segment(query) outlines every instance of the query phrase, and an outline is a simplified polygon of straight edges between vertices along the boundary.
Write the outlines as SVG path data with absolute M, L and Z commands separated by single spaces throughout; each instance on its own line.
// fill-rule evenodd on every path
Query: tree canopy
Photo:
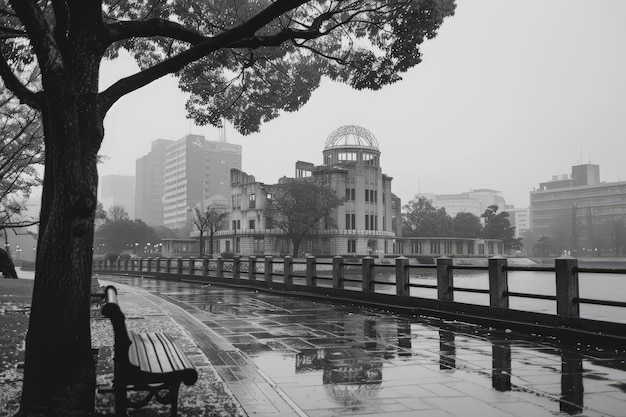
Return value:
M 326 182 L 324 176 L 292 179 L 283 178 L 278 184 L 272 186 L 272 195 L 266 215 L 271 215 L 274 219 L 274 225 L 283 231 L 292 241 L 293 256 L 298 257 L 300 245 L 305 236 L 315 230 L 322 229 L 327 229 L 335 225 L 335 221 L 329 217 L 333 210 L 344 202 Z M 279 216 L 273 216 L 274 212 L 279 212 Z
M 152 246 L 159 242 L 159 238 L 153 229 L 140 220 L 130 220 L 122 218 L 123 219 L 110 220 L 101 225 L 96 231 L 95 236 L 95 243 L 102 248 L 102 251 L 106 253 L 120 253 L 124 251 L 136 253 L 143 253 L 147 247 Z
M 504 210 L 498 213 L 499 207 L 496 205 L 490 205 L 480 217 L 483 217 L 485 222 L 483 232 L 485 238 L 497 239 L 501 239 L 503 242 L 505 250 L 516 250 L 521 248 L 521 238 L 515 238 L 515 228 L 510 223 L 509 218 L 510 214 Z
M 170 73 L 180 78 L 180 88 L 192 94 L 186 109 L 196 123 L 219 125 L 226 119 L 244 134 L 258 130 L 262 124 L 284 112 L 300 109 L 325 76 L 360 89 L 376 89 L 400 80 L 403 73 L 421 61 L 420 44 L 435 36 L 445 17 L 454 14 L 454 0 L 347 0 L 343 1 L 271 0 L 242 1 L 152 0 L 137 1 L 119 0 L 0 0 L 0 75 L 3 85 L 22 103 L 38 111 L 45 137 L 45 165 L 35 279 L 27 339 L 21 406 L 21 414 L 86 414 L 93 403 L 96 367 L 91 353 L 89 308 L 95 214 L 97 206 L 97 156 L 104 137 L 104 119 L 109 109 L 122 97 Z M 130 52 L 142 70 L 120 79 L 104 90 L 99 91 L 99 72 L 102 59 L 117 57 L 121 48 Z M 40 75 L 38 83 L 28 83 L 29 76 L 36 69 Z
M 422 196 L 416 196 L 416 198 L 408 202 L 403 208 L 403 221 L 402 223 L 404 236 L 417 236 L 426 237 L 453 236 L 453 223 L 452 219 L 446 212 L 445 207 L 437 208 L 433 206 L 432 201 Z

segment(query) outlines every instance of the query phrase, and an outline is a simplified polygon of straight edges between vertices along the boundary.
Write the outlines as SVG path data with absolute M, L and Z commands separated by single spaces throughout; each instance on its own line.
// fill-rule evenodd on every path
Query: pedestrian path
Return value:
M 124 284 L 121 295 L 137 297 L 137 311 L 151 311 L 156 307 L 189 335 L 210 367 L 215 370 L 246 414 L 252 416 L 416 416 L 543 416 L 566 415 L 591 416 L 626 416 L 626 353 L 622 350 L 610 350 L 578 345 L 562 345 L 549 338 L 531 337 L 465 324 L 423 317 L 408 318 L 385 312 L 239 289 L 137 278 L 100 276 L 100 280 Z

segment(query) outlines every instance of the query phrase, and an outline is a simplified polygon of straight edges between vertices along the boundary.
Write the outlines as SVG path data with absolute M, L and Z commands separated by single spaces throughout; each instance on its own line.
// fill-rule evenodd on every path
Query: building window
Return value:
M 351 230 L 356 229 L 356 221 L 355 216 L 357 216 L 353 213 L 348 213 L 345 215 L 346 223 L 345 228 Z
M 240 229 L 240 220 L 232 220 L 232 229 L 235 230 Z
M 431 241 L 430 244 L 430 250 L 431 254 L 440 254 L 440 242 L 438 241 Z
M 370 216 L 366 214 L 365 217 L 365 230 L 369 230 L 369 220 Z
M 444 253 L 447 254 L 452 254 L 452 242 L 444 242 Z
M 422 248 L 422 242 L 420 241 L 416 241 L 418 242 L 412 242 L 412 254 L 422 254 L 423 249 Z
M 270 192 L 266 193 L 266 199 L 270 201 L 272 200 L 272 193 L 268 193 Z
M 348 241 L 348 253 L 356 253 L 356 240 L 351 239 L 349 240 Z
M 337 154 L 338 158 L 338 161 L 356 161 L 357 159 L 357 154 L 354 152 L 341 152 Z
M 355 199 L 355 189 L 353 188 L 347 188 L 346 191 L 346 200 L 349 201 L 354 201 Z
M 254 193 L 249 195 L 249 208 L 253 209 L 254 208 L 256 207 L 256 196 Z
M 457 242 L 456 243 L 456 250 L 457 254 L 462 254 L 463 252 L 463 242 L 461 241 Z
M 255 228 L 255 220 L 249 220 L 249 229 L 254 230 Z
M 267 217 L 266 215 L 265 220 L 265 228 L 268 229 L 272 229 L 274 227 L 273 224 L 273 218 L 271 217 Z

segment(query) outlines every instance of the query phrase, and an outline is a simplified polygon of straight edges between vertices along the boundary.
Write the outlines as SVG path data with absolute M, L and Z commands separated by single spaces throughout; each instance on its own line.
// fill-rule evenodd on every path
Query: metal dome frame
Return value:
M 366 147 L 378 150 L 378 143 L 374 135 L 368 130 L 362 127 L 354 125 L 346 125 L 334 130 L 327 139 L 324 148 L 326 149 L 338 147 Z

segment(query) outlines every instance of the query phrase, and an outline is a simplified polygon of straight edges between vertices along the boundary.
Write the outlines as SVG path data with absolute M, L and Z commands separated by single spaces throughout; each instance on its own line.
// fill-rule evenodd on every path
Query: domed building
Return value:
M 344 203 L 333 209 L 330 215 L 332 221 L 321 222 L 316 230 L 308 234 L 300 246 L 299 255 L 311 254 L 317 256 L 361 256 L 365 255 L 378 256 L 393 252 L 395 218 L 399 219 L 400 201 L 391 193 L 392 178 L 384 174 L 380 166 L 380 152 L 376 138 L 367 129 L 357 126 L 343 126 L 332 132 L 327 139 L 323 151 L 323 164 L 316 166 L 310 162 L 296 161 L 296 179 L 284 179 L 280 181 L 294 181 L 307 178 L 321 178 Z M 286 235 L 277 227 L 279 214 L 271 210 L 272 191 L 278 185 L 268 185 L 255 181 L 254 177 L 234 168 L 231 173 L 232 211 L 230 217 L 230 230 L 223 230 L 217 233 L 219 252 L 228 252 L 244 256 L 251 255 L 271 255 L 278 256 L 291 255 L 293 247 Z

